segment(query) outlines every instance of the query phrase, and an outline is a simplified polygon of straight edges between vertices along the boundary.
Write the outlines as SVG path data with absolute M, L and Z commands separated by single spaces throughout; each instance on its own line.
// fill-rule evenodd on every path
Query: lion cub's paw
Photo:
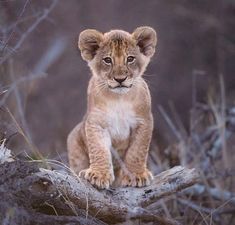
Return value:
M 146 168 L 143 172 L 139 173 L 127 172 L 123 172 L 125 171 L 121 170 L 120 175 L 120 180 L 121 186 L 126 187 L 141 187 L 150 185 L 151 181 L 152 179 L 153 181 L 153 176 L 151 172 L 147 169 Z
M 91 184 L 100 189 L 107 189 L 111 185 L 114 180 L 114 176 L 113 172 L 109 171 L 102 172 L 94 169 L 89 168 L 81 171 L 80 170 L 79 177 L 80 177 L 84 178 L 90 182 Z

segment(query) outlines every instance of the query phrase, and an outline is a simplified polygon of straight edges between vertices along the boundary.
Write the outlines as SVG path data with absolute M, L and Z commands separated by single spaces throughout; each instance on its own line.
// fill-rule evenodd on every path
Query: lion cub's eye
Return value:
M 134 56 L 128 56 L 127 59 L 127 63 L 131 63 L 134 62 L 135 58 Z
M 104 59 L 103 57 L 103 61 L 107 64 L 111 64 L 112 63 L 112 59 L 109 57 L 105 57 Z

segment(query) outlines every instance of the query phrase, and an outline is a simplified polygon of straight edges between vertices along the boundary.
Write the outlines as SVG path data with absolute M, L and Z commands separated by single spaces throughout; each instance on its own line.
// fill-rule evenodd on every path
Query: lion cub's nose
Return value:
M 127 77 L 123 78 L 115 78 L 114 76 L 114 80 L 118 82 L 120 84 L 127 79 Z

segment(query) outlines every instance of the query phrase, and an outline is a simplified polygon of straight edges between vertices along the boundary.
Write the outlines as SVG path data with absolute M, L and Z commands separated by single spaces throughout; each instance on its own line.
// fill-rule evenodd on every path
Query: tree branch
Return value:
M 143 212 L 141 207 L 145 207 L 162 198 L 170 195 L 192 185 L 197 182 L 199 176 L 195 169 L 189 169 L 179 166 L 177 166 L 162 173 L 156 176 L 153 182 L 150 186 L 142 188 L 121 188 L 105 190 L 100 191 L 96 189 L 89 183 L 76 177 L 56 171 L 41 169 L 36 175 L 44 179 L 50 180 L 52 183 L 61 194 L 66 196 L 75 204 L 83 208 L 89 207 L 89 213 L 103 219 L 104 221 L 109 222 L 113 220 L 124 221 L 128 219 L 136 218 L 141 212 L 142 216 L 149 214 L 148 212 Z
M 4 160 L 0 160 L 0 175 L 0 196 L 2 188 L 6 188 L 9 194 L 12 190 L 17 198 L 14 202 L 19 202 L 19 204 L 42 213 L 57 216 L 79 216 L 82 218 L 97 218 L 100 223 L 104 222 L 110 224 L 112 224 L 129 220 L 139 219 L 143 221 L 154 221 L 161 225 L 178 225 L 179 223 L 175 220 L 166 218 L 162 215 L 162 211 L 156 212 L 152 212 L 146 207 L 164 197 L 171 195 L 192 185 L 197 182 L 199 175 L 194 169 L 189 169 L 179 166 L 170 169 L 156 176 L 150 186 L 141 188 L 120 188 L 104 190 L 98 190 L 85 180 L 79 178 L 75 175 L 62 171 L 54 171 L 40 168 L 37 161 L 28 162 L 17 160 L 16 161 L 8 160 L 4 152 L 12 159 L 8 149 L 4 148 L 6 147 L 0 146 L 1 157 L 3 156 Z

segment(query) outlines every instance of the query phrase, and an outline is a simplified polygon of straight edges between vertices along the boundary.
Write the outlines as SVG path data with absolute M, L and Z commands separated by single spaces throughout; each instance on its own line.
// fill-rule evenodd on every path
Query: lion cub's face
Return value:
M 81 32 L 78 43 L 83 59 L 87 61 L 93 73 L 93 75 L 98 77 L 101 86 L 117 93 L 125 93 L 138 82 L 136 78 L 143 74 L 150 59 L 154 55 L 156 43 L 157 42 L 156 33 L 151 27 L 139 27 L 131 34 L 121 30 L 114 30 L 103 34 L 98 31 L 90 29 Z

